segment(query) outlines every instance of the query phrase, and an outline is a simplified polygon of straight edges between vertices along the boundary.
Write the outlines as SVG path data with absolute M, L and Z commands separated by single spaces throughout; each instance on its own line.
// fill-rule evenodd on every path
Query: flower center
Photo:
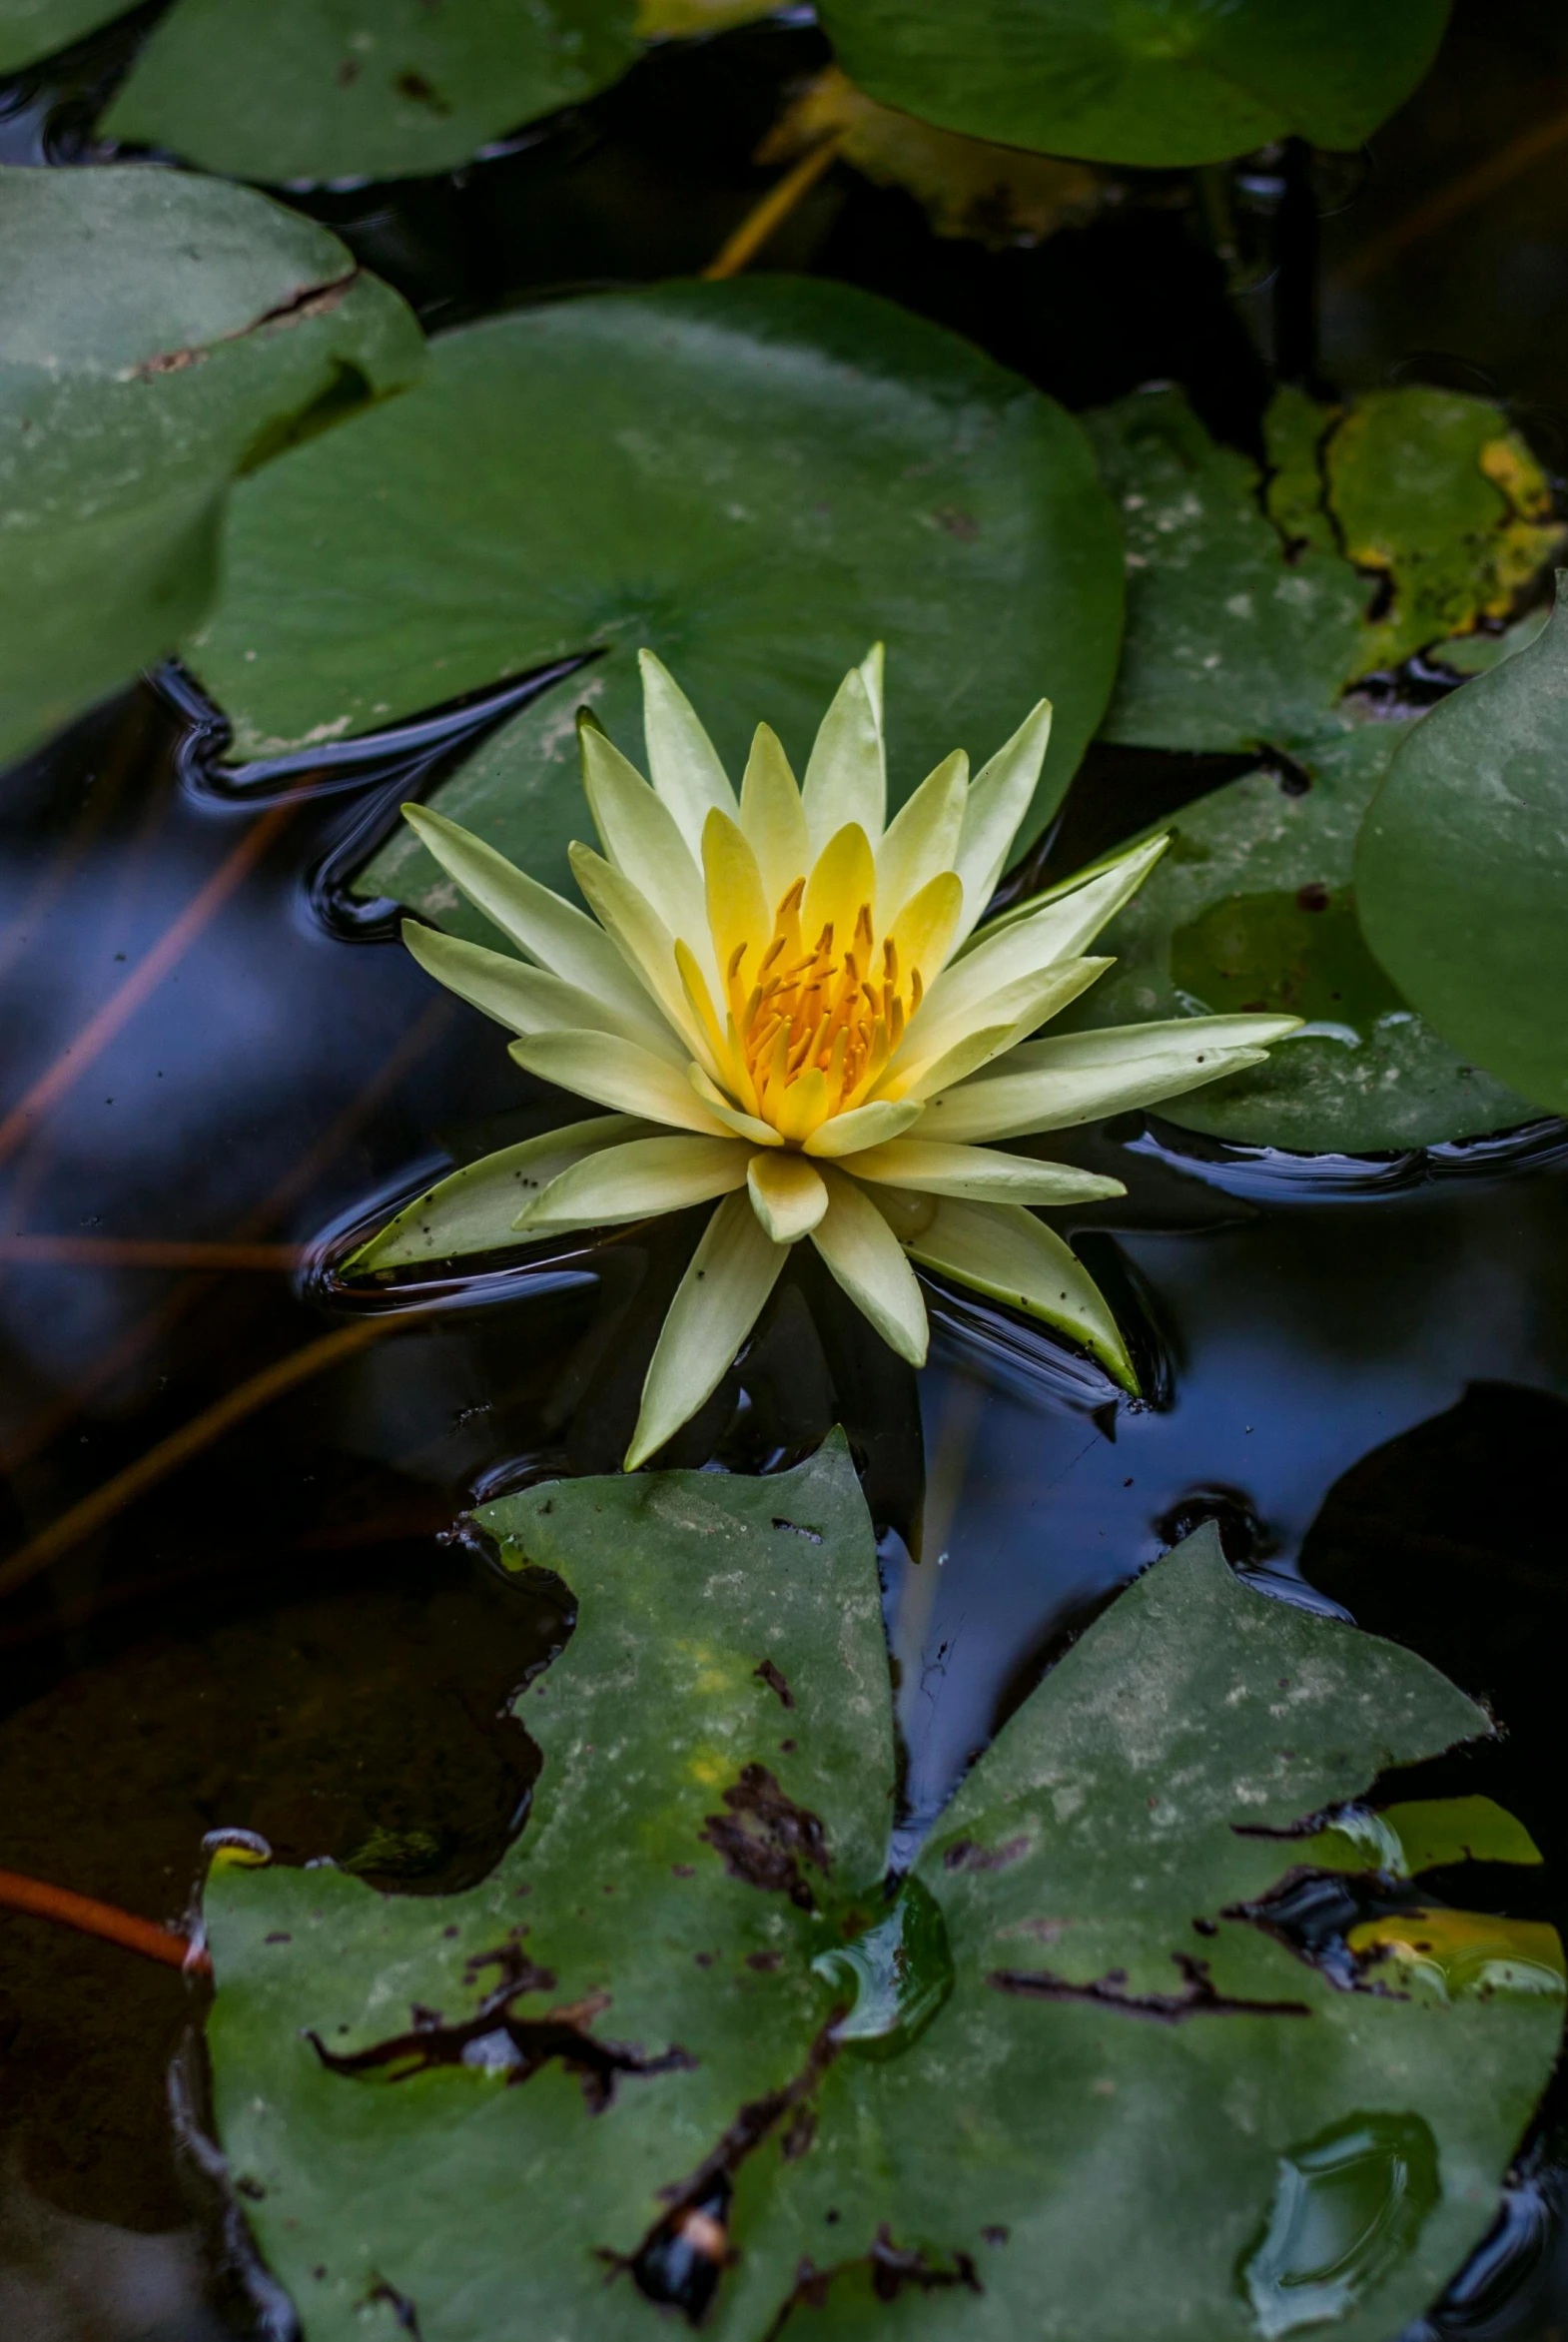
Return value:
M 897 946 L 891 934 L 877 947 L 870 903 L 861 903 L 850 938 L 840 945 L 830 920 L 811 944 L 803 936 L 799 918 L 806 882 L 802 877 L 788 890 L 777 910 L 771 939 L 758 957 L 748 942 L 735 947 L 725 971 L 727 1002 L 737 1042 L 756 1095 L 758 1114 L 791 1138 L 804 1113 L 811 1126 L 846 1109 L 877 1080 L 921 1003 L 922 981 L 917 967 L 901 980 Z

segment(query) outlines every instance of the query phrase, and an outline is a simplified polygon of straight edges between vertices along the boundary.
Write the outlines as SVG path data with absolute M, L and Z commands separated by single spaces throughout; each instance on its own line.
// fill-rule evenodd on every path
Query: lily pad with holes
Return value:
M 486 2342 L 514 2330 L 585 2342 L 664 2334 L 674 2306 L 725 2342 L 859 2333 L 886 2311 L 896 2331 L 985 2342 L 1245 2339 L 1329 2319 L 1348 2342 L 1382 2342 L 1421 2310 L 1490 2225 L 1502 2173 L 1550 2071 L 1562 2026 L 1562 1956 L 1551 1930 L 1391 1903 L 1375 1876 L 1355 1887 L 1356 1941 L 1308 1958 L 1276 1889 L 1302 1874 L 1303 1822 L 1352 1802 L 1378 1772 L 1492 1730 L 1485 1713 L 1411 1653 L 1241 1586 L 1206 1528 L 1130 1588 L 1065 1657 L 975 1766 L 903 1884 L 884 1882 L 893 1785 L 892 1705 L 871 1529 L 841 1438 L 796 1471 L 758 1480 L 685 1473 L 543 1485 L 481 1512 L 509 1567 L 556 1571 L 581 1603 L 571 1642 L 517 1698 L 544 1765 L 525 1831 L 483 1887 L 458 1898 L 387 1897 L 336 1870 L 215 1868 L 205 1902 L 218 1989 L 210 2025 L 218 2128 L 252 2228 L 315 2342 L 415 2329 L 429 2342 Z M 1399 1845 L 1492 1852 L 1496 1836 L 1429 1812 Z
M 232 480 L 415 377 L 424 347 L 410 312 L 328 232 L 250 190 L 172 173 L 117 167 L 65 171 L 0 170 L 0 304 L 8 321 L 0 361 L 0 512 L 7 550 L 0 590 L 0 756 L 16 756 L 165 652 L 205 614 L 217 583 L 219 535 Z
M 1306 1152 L 1367 1153 L 1432 1145 L 1514 1127 L 1533 1119 L 1538 1108 L 1456 1051 L 1413 1009 L 1363 941 L 1352 877 L 1359 825 L 1408 724 L 1368 722 L 1321 735 L 1281 770 L 1258 770 L 1196 800 L 1161 824 L 1173 845 L 1140 892 L 1105 932 L 1103 946 L 1118 962 L 1058 1023 L 1061 1030 L 1241 1010 L 1288 1013 L 1305 1019 L 1302 1031 L 1274 1047 L 1266 1063 L 1161 1107 L 1164 1119 L 1222 1140 Z
M 603 652 L 590 670 L 544 695 L 491 739 L 439 793 L 438 806 L 540 877 L 569 891 L 565 845 L 588 832 L 572 718 L 583 700 L 631 751 L 639 741 L 638 646 L 662 655 L 738 774 L 756 722 L 767 719 L 801 762 L 843 672 L 880 636 L 887 644 L 891 766 L 900 797 L 957 745 L 988 758 L 1044 692 L 1057 703 L 1051 755 L 1027 835 L 1048 818 L 1106 706 L 1121 636 L 1122 580 L 1116 524 L 1083 432 L 1061 408 L 954 337 L 870 296 L 829 282 L 772 278 L 590 298 L 496 319 L 436 343 L 426 384 L 328 451 L 309 448 L 253 483 L 235 510 L 223 603 L 189 648 L 200 677 L 232 717 L 242 756 L 363 731 L 575 652 Z M 378 856 L 362 883 L 460 929 L 453 891 L 409 834 Z
M 1438 1030 L 1548 1112 L 1568 1114 L 1568 578 L 1560 573 L 1558 601 L 1549 626 L 1531 645 L 1465 685 L 1410 730 L 1367 813 L 1356 852 L 1355 877 L 1367 938 L 1381 963 Z
M 167 149 L 210 170 L 270 183 L 428 175 L 453 169 L 485 144 L 537 118 L 586 99 L 621 76 L 638 54 L 630 0 L 179 0 L 159 21 L 101 122 L 104 136 Z
M 944 0 L 825 0 L 821 16 L 846 73 L 880 102 L 975 138 L 1092 160 L 1163 168 L 1220 161 L 1295 132 L 1322 147 L 1355 149 L 1413 90 L 1431 63 L 1447 19 L 1449 0 L 1382 0 L 1374 9 L 1341 0 L 976 0 L 960 11 Z

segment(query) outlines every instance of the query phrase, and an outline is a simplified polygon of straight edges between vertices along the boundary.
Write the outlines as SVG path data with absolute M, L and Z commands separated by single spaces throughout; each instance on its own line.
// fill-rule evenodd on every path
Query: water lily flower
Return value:
M 1091 872 L 980 925 L 1035 792 L 1052 715 L 1044 700 L 972 781 L 964 753 L 949 755 L 888 822 L 880 647 L 846 677 L 819 730 L 800 785 L 770 728 L 758 727 L 738 796 L 694 710 L 659 660 L 642 653 L 647 780 L 586 716 L 579 726 L 585 792 L 603 851 L 570 848 L 584 913 L 440 814 L 412 805 L 403 812 L 442 869 L 520 958 L 406 922 L 405 945 L 434 978 L 515 1034 L 510 1053 L 530 1073 L 610 1110 L 461 1168 L 393 1219 L 349 1265 L 358 1273 L 619 1223 L 716 1200 L 654 1350 L 624 1468 L 636 1469 L 703 1405 L 746 1341 L 794 1244 L 806 1240 L 888 1343 L 916 1367 L 927 1357 L 928 1317 L 912 1260 L 1066 1331 L 1136 1392 L 1137 1378 L 1109 1305 L 1065 1241 L 1028 1208 L 1120 1194 L 1120 1182 L 997 1146 L 1175 1096 L 1254 1063 L 1299 1020 L 1258 1015 L 1193 1018 L 1030 1040 L 1112 963 L 1085 950 L 1152 869 L 1167 841 L 1140 843 Z

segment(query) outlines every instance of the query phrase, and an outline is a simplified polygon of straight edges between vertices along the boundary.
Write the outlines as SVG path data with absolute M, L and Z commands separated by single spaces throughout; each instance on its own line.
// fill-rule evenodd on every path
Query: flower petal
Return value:
M 929 1098 L 965 1079 L 1016 1045 L 1079 997 L 1112 964 L 1111 960 L 1088 958 L 1054 965 L 1007 986 L 971 1013 L 985 1022 L 966 1031 L 967 1020 L 954 1013 L 915 1020 L 903 1046 L 890 1063 L 880 1086 L 888 1095 Z
M 721 986 L 725 986 L 733 960 L 740 954 L 739 977 L 745 991 L 756 982 L 773 925 L 755 853 L 735 820 L 716 810 L 707 815 L 702 841 L 706 917 Z
M 592 815 L 609 863 L 635 885 L 672 937 L 684 938 L 705 958 L 707 930 L 702 881 L 698 865 L 671 812 L 631 764 L 596 727 L 585 722 L 579 726 L 583 781 Z
M 1138 1395 L 1138 1379 L 1116 1321 L 1102 1293 L 1064 1240 L 1021 1205 L 943 1198 L 926 1228 L 907 1239 L 907 1249 L 921 1262 L 994 1299 L 1022 1309 L 1065 1332 L 1092 1351 L 1127 1390 Z
M 622 1468 L 633 1471 L 657 1451 L 699 1409 L 714 1390 L 752 1328 L 788 1256 L 787 1247 L 772 1242 L 759 1223 L 748 1194 L 727 1195 L 714 1212 L 670 1306 L 644 1382 L 640 1414 Z
M 828 1118 L 829 1103 L 826 1077 L 820 1068 L 811 1066 L 769 1101 L 769 1110 L 775 1121 L 779 1137 L 788 1144 L 803 1146 Z
M 1297 1029 L 1295 1019 L 1256 1016 L 1186 1019 L 1061 1036 L 1016 1047 L 998 1066 L 928 1102 L 925 1136 L 955 1141 L 996 1140 L 1070 1127 L 1176 1096 L 1263 1060 L 1267 1044 Z
M 971 784 L 956 865 L 965 887 L 964 908 L 959 941 L 980 922 L 1006 864 L 1015 836 L 1029 810 L 1041 772 L 1050 735 L 1053 711 L 1050 701 L 1040 700 L 1014 735 L 982 769 Z
M 792 1151 L 777 1149 L 760 1151 L 752 1157 L 746 1173 L 751 1200 L 759 1220 L 772 1242 L 786 1245 L 811 1232 L 828 1208 L 828 1191 L 820 1175 L 803 1155 Z
M 518 1244 L 513 1225 L 519 1209 L 571 1165 L 624 1142 L 648 1135 L 654 1126 L 631 1116 L 611 1114 L 573 1123 L 488 1156 L 449 1174 L 394 1217 L 345 1264 L 345 1273 L 353 1275 Z
M 689 1054 L 646 1000 L 636 1016 L 626 1014 L 536 966 L 447 935 L 413 920 L 404 920 L 400 931 L 409 954 L 439 983 L 516 1035 L 562 1028 L 589 1029 L 618 1034 L 684 1070 Z
M 515 1224 L 529 1234 L 562 1232 L 573 1228 L 621 1224 L 688 1207 L 734 1191 L 746 1182 L 747 1154 L 744 1143 L 732 1138 L 664 1134 L 639 1138 L 585 1158 L 565 1170 L 524 1207 Z
M 524 1036 L 511 1043 L 509 1053 L 518 1064 L 545 1081 L 616 1110 L 632 1113 L 652 1122 L 710 1136 L 723 1136 L 725 1126 L 701 1104 L 689 1081 L 665 1061 L 617 1037 L 581 1030 Z
M 868 682 L 869 659 L 862 668 L 851 670 L 841 685 L 817 733 L 802 786 L 802 800 L 812 844 L 818 849 L 842 826 L 855 822 L 870 838 L 881 840 L 886 814 L 886 777 L 880 714 L 880 685 Z
M 605 1003 L 636 1014 L 642 1006 L 637 983 L 614 945 L 590 917 L 512 865 L 494 849 L 444 817 L 416 804 L 404 805 L 402 815 L 430 853 L 469 901 L 521 950 L 546 969 Z
M 968 800 L 968 757 L 961 749 L 948 756 L 926 779 L 900 809 L 876 850 L 879 923 L 885 928 L 905 904 L 942 871 L 953 871 Z
M 1041 1205 L 1059 1205 L 1126 1194 L 1124 1183 L 1069 1166 L 972 1146 L 897 1138 L 841 1160 L 843 1170 L 858 1178 L 923 1193 Z
M 696 1065 L 688 1068 L 688 1079 L 696 1095 L 726 1128 L 749 1141 L 755 1147 L 772 1147 L 782 1145 L 781 1137 L 773 1127 L 739 1107 Z
M 678 964 L 674 939 L 635 884 L 587 847 L 574 843 L 569 850 L 570 867 L 584 896 L 630 974 L 699 1061 L 714 1063 L 711 1040 L 687 996 Z
M 837 1159 L 897 1137 L 918 1121 L 925 1110 L 920 1102 L 879 1101 L 832 1116 L 820 1124 L 804 1143 L 805 1154 L 818 1159 Z
M 703 824 L 709 810 L 716 808 L 734 818 L 737 808 L 733 789 L 712 743 L 688 699 L 653 652 L 643 649 L 639 654 L 643 694 L 645 748 L 652 787 L 672 815 L 693 855 L 699 853 Z
M 1118 851 L 1112 858 L 1008 909 L 974 935 L 953 966 L 955 985 L 990 954 L 1019 955 L 1020 938 L 1030 939 L 1020 958 L 1020 965 L 1038 965 L 1083 951 L 1140 887 L 1169 847 L 1169 834 L 1163 833 Z
M 809 953 L 830 923 L 834 929 L 835 951 L 841 955 L 852 944 L 860 908 L 875 903 L 875 864 L 867 833 L 857 821 L 838 828 L 822 849 L 808 878 L 800 916 L 802 940 Z
M 780 742 L 768 726 L 758 725 L 742 784 L 740 825 L 756 857 L 771 915 L 788 889 L 811 868 L 812 854 L 799 788 Z
M 824 1169 L 821 1174 L 829 1191 L 828 1209 L 810 1237 L 837 1282 L 894 1351 L 917 1368 L 925 1363 L 930 1336 L 923 1295 L 896 1236 L 867 1193 L 836 1170 Z
M 890 931 L 902 983 L 908 983 L 911 970 L 919 970 L 923 986 L 930 989 L 949 953 L 962 909 L 963 884 L 952 870 L 935 874 L 901 909 Z

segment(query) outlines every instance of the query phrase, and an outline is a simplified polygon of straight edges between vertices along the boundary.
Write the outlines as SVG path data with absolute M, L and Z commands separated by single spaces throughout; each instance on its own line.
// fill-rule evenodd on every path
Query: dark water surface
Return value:
M 177 676 L 130 693 L 8 779 L 0 799 L 0 1446 L 6 1547 L 14 1554 L 225 1394 L 330 1333 L 374 1324 L 375 1338 L 208 1444 L 0 1600 L 0 1865 L 180 1924 L 214 1829 L 260 1831 L 287 1861 L 337 1860 L 400 1892 L 445 1892 L 480 1878 L 523 1820 L 536 1757 L 506 1703 L 570 1628 L 550 1602 L 499 1578 L 453 1523 L 473 1500 L 542 1473 L 614 1468 L 661 1313 L 697 1232 L 689 1219 L 406 1295 L 370 1318 L 332 1279 L 349 1230 L 438 1162 L 547 1126 L 569 1110 L 510 1066 L 497 1030 L 435 989 L 344 886 L 390 800 L 432 782 L 487 710 L 325 763 L 215 783 Z M 745 1362 L 678 1442 L 671 1460 L 753 1470 L 788 1462 L 845 1418 L 883 1537 L 913 1836 L 990 1733 L 1118 1587 L 1203 1517 L 1216 1517 L 1235 1565 L 1283 1598 L 1333 1604 L 1427 1655 L 1502 1720 L 1498 1744 L 1421 1770 L 1423 1785 L 1488 1791 L 1527 1822 L 1548 1867 L 1461 1890 L 1568 1928 L 1568 1823 L 1560 1793 L 1568 1442 L 1568 1150 L 1559 1131 L 1375 1164 L 1247 1158 L 1133 1118 L 1073 1138 L 1074 1155 L 1127 1179 L 1126 1201 L 1065 1218 L 1130 1325 L 1152 1401 L 1136 1406 L 1040 1333 L 957 1294 L 935 1296 L 935 1362 L 917 1385 L 806 1260 L 792 1267 Z M 267 2300 L 225 2256 L 182 2113 L 201 1987 L 112 1946 L 0 1913 L 0 2335 L 4 2342 L 208 2342 L 266 2330 Z M 1326 369 L 1339 381 L 1450 380 L 1509 399 L 1549 461 L 1563 460 L 1568 361 L 1542 317 L 1568 293 L 1568 139 L 1453 205 L 1482 163 L 1568 103 L 1568 32 L 1557 9 L 1465 4 L 1439 74 L 1361 164 L 1320 164 Z M 823 54 L 808 21 L 649 60 L 617 93 L 451 180 L 310 199 L 438 325 L 569 284 L 634 282 L 704 263 L 767 179 L 749 160 L 785 82 Z M 957 326 L 1076 405 L 1171 377 L 1236 444 L 1254 437 L 1271 354 L 1301 332 L 1303 279 L 1267 267 L 1282 179 L 1260 166 L 1240 195 L 1254 287 L 1235 310 L 1180 182 L 1136 178 L 1098 225 L 1027 252 L 938 243 L 909 199 L 833 174 L 768 256 L 867 284 Z M 1422 2335 L 1544 2342 L 1568 2330 L 1568 2107 L 1547 2103 L 1513 2180 L 1500 2227 Z M 76 78 L 31 76 L 0 101 L 7 159 L 89 158 L 82 98 L 128 51 L 117 33 L 83 46 Z M 1199 760 L 1097 760 L 1064 829 L 1074 857 L 1219 778 Z M 296 1260 L 220 1251 L 169 1267 L 116 1245 L 297 1246 Z M 68 1256 L 26 1255 L 16 1237 L 77 1238 Z

